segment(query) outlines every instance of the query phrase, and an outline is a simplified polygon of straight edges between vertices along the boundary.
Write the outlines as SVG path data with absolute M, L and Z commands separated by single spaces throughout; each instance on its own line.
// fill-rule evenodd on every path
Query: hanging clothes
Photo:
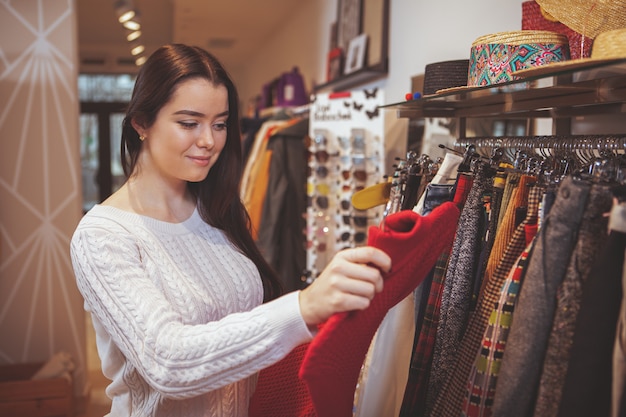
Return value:
M 305 284 L 301 277 L 306 267 L 306 238 L 304 232 L 306 225 L 306 192 L 307 172 L 306 168 L 307 146 L 309 118 L 302 118 L 287 126 L 276 130 L 268 139 L 267 150 L 272 155 L 270 163 L 266 191 L 260 216 L 256 243 L 264 257 L 278 275 L 284 290 L 288 292 L 304 288 Z
M 617 333 L 615 337 L 613 356 L 612 397 L 611 405 L 611 417 L 621 417 L 626 415 L 626 298 L 623 294 L 626 294 L 626 263 L 622 262 L 622 297 L 620 312 L 618 318 L 618 322 Z M 626 232 L 626 202 L 616 203 L 611 211 L 610 218 L 609 229 L 617 236 Z M 616 245 L 619 249 L 619 241 L 612 245 L 613 241 L 609 241 L 609 249 Z M 621 250 L 621 254 L 626 254 L 626 248 Z M 619 255 L 614 258 L 619 262 L 620 258 Z
M 621 154 L 622 147 L 613 145 L 604 152 L 592 154 L 587 147 L 574 154 L 574 144 L 565 151 L 573 154 L 564 156 L 543 151 L 524 160 L 524 171 L 542 175 L 542 186 L 534 185 L 532 222 L 527 222 L 531 205 L 516 202 L 529 186 L 521 184 L 523 177 L 507 170 L 508 187 L 493 189 L 482 194 L 483 212 L 477 228 L 482 232 L 473 292 L 478 304 L 467 313 L 467 326 L 458 332 L 462 337 L 457 341 L 440 331 L 452 304 L 452 313 L 458 315 L 467 299 L 445 301 L 454 285 L 446 278 L 454 277 L 460 268 L 454 248 L 446 263 L 443 288 L 428 307 L 439 306 L 438 327 L 434 335 L 425 319 L 420 330 L 420 303 L 416 300 L 415 347 L 400 416 L 509 416 L 534 414 L 535 416 L 555 416 L 572 361 L 568 360 L 578 309 L 582 307 L 583 283 L 587 281 L 593 261 L 602 251 L 606 233 L 606 217 L 603 217 L 612 194 L 605 182 L 609 175 L 614 175 L 618 163 L 623 174 L 624 160 Z M 429 359 L 421 356 L 428 337 L 435 339 L 435 349 L 441 348 L 443 363 L 436 350 Z M 618 381 L 611 387 L 618 392 L 612 396 L 620 398 L 612 407 L 620 413 L 622 392 L 625 391 Z M 461 233 L 463 217 L 470 203 L 463 208 L 455 240 L 455 246 Z M 508 359 L 519 371 L 501 371 L 507 368 L 507 354 L 518 359 Z M 467 294 L 468 284 L 461 284 L 454 295 Z M 498 222 L 491 222 L 490 210 L 498 211 Z M 489 320 L 490 317 L 504 320 L 494 322 L 503 327 L 497 330 Z M 502 305 L 507 308 L 499 316 L 493 306 Z M 621 345 L 616 336 L 607 340 L 615 342 L 615 353 Z M 432 389 L 440 389 L 433 405 Z M 424 408 L 423 390 L 425 385 L 428 392 Z M 501 192 L 501 208 L 494 207 Z M 442 339 L 448 338 L 448 346 L 438 345 Z M 595 171 L 598 166 L 610 167 L 605 171 Z M 439 283 L 433 280 L 432 289 L 436 291 Z M 536 148 L 538 144 L 529 139 L 528 144 Z M 508 385 L 500 398 L 500 387 Z M 440 377 L 450 365 L 448 376 Z M 489 263 L 485 264 L 485 255 L 489 255 Z M 503 348 L 513 346 L 512 353 Z M 546 164 L 536 162 L 546 158 Z M 482 275 L 480 265 L 486 266 Z M 421 374 L 416 378 L 414 370 Z M 560 141 L 553 147 L 562 146 Z M 536 304 L 540 313 L 534 310 Z M 597 415 L 591 411 L 587 415 Z
M 463 160 L 461 156 L 450 153 L 446 153 L 442 163 L 435 176 L 425 189 L 413 210 L 422 215 L 427 215 L 434 209 L 446 201 L 453 201 L 455 196 L 455 192 L 458 186 L 456 179 L 459 176 L 458 169 Z M 427 305 L 435 269 L 433 268 L 422 284 L 416 288 L 413 293 L 415 312 L 415 333 L 416 337 L 420 333 L 425 310 Z M 464 205 L 466 197 L 464 194 L 463 202 L 460 206 Z M 414 337 L 413 350 L 417 339 Z
M 477 309 L 472 315 L 458 347 L 458 353 L 451 373 L 432 411 L 432 415 L 443 416 L 458 416 L 467 391 L 468 381 L 472 367 L 481 351 L 480 346 L 494 308 L 501 296 L 502 287 L 527 245 L 526 238 L 526 225 L 536 223 L 539 203 L 542 193 L 542 189 L 535 185 L 536 178 L 527 175 L 518 176 L 518 186 L 508 206 L 508 211 L 515 211 L 516 207 L 528 206 L 527 214 L 524 220 L 516 228 L 495 271 L 487 282 L 478 302 Z M 477 379 L 471 383 L 471 390 L 478 398 L 483 397 L 488 404 L 493 397 L 490 376 L 478 373 L 474 374 Z
M 416 333 L 421 326 L 417 324 L 421 315 L 416 313 L 422 304 L 425 308 L 426 302 L 421 302 L 422 292 L 428 293 L 432 280 L 434 267 L 421 284 L 415 289 L 411 295 L 390 310 L 385 317 L 378 330 L 366 358 L 363 375 L 357 388 L 354 417 L 398 416 L 402 405 Z M 426 215 L 446 201 L 452 201 L 454 194 L 454 179 L 457 175 L 457 169 L 462 160 L 460 156 L 448 153 L 417 204 L 412 210 L 419 214 Z M 424 209 L 419 208 L 420 202 Z
M 368 245 L 380 248 L 392 257 L 393 270 L 387 275 L 383 291 L 375 297 L 367 309 L 332 316 L 324 325 L 311 343 L 302 364 L 300 375 L 306 382 L 318 415 L 344 417 L 352 416 L 354 390 L 356 386 L 360 370 L 373 337 L 388 310 L 409 295 L 424 278 L 436 261 L 438 254 L 451 244 L 459 214 L 456 204 L 449 202 L 441 205 L 428 216 L 421 216 L 409 210 L 391 214 L 385 220 L 384 227 L 370 227 L 368 237 Z
M 242 157 L 244 164 L 246 164 L 255 140 L 255 138 L 258 132 L 263 125 L 269 118 L 255 118 L 245 117 L 241 119 L 242 148 Z
M 441 254 L 435 264 L 432 281 L 428 295 L 427 303 L 424 309 L 420 332 L 415 335 L 417 339 L 414 343 L 414 349 L 411 360 L 411 364 L 400 414 L 401 417 L 416 416 L 424 416 L 426 411 L 426 398 L 434 348 L 440 315 L 441 302 L 447 265 L 451 249 L 448 249 Z M 453 202 L 459 207 L 464 207 L 473 184 L 472 175 L 458 174 Z
M 440 314 L 431 368 L 427 399 L 427 415 L 431 414 L 432 408 L 453 368 L 459 343 L 462 337 L 469 315 L 472 295 L 480 245 L 482 210 L 482 196 L 492 187 L 495 171 L 483 164 L 478 164 L 472 187 L 469 193 L 459 221 L 444 283 L 444 291 L 442 295 Z
M 516 228 L 515 221 L 515 215 L 518 207 L 515 203 L 515 201 L 521 191 L 523 197 L 527 195 L 528 190 L 523 189 L 520 185 L 521 173 L 512 172 L 507 174 L 506 178 L 506 182 L 500 206 L 500 211 L 498 219 L 497 230 L 487 263 L 484 276 L 484 281 L 488 281 L 495 270 Z M 512 200 L 513 204 L 510 204 Z
M 391 309 L 385 316 L 374 337 L 365 359 L 363 369 L 363 375 L 358 384 L 355 398 L 354 417 L 377 417 L 389 415 L 398 415 L 400 408 L 408 375 L 414 336 L 414 314 L 415 308 L 412 296 L 408 296 Z
M 458 169 L 463 160 L 462 156 L 451 153 L 447 153 L 440 167 L 437 171 L 430 184 L 447 185 L 455 185 L 458 173 Z M 418 200 L 416 205 L 413 210 L 419 214 L 424 214 L 423 210 L 426 193 L 423 193 Z
M 593 184 L 578 233 L 577 242 L 569 262 L 565 276 L 557 291 L 558 295 L 555 314 L 550 333 L 542 369 L 538 395 L 534 413 L 534 417 L 556 417 L 566 375 L 577 317 L 580 309 L 580 303 L 582 295 L 582 287 L 589 277 L 591 268 L 603 245 L 606 240 L 608 219 L 606 214 L 610 212 L 612 204 L 612 194 L 609 186 L 602 184 Z
M 518 186 L 518 181 L 521 174 L 513 172 L 506 175 L 506 180 L 501 201 L 498 217 L 497 227 L 499 228 L 503 221 L 507 212 L 508 204 L 514 191 Z
M 583 285 L 582 298 L 573 338 L 567 371 L 563 384 L 563 390 L 559 405 L 558 417 L 615 416 L 624 414 L 610 412 L 611 406 L 612 385 L 619 386 L 612 378 L 621 379 L 626 374 L 617 367 L 613 378 L 613 354 L 617 328 L 623 331 L 623 315 L 620 311 L 625 305 L 622 299 L 624 292 L 623 274 L 626 245 L 626 205 L 622 204 L 613 205 L 608 226 L 609 233 L 606 243 L 595 262 L 588 279 Z
M 525 417 L 532 413 L 544 355 L 556 306 L 556 291 L 564 277 L 569 259 L 573 250 L 591 186 L 588 182 L 566 177 L 559 187 L 557 197 L 544 224 L 540 229 L 519 298 L 509 335 L 497 383 L 492 413 L 497 416 Z
M 262 209 L 266 191 L 272 152 L 267 150 L 267 145 L 272 134 L 280 128 L 288 126 L 296 121 L 288 119 L 286 120 L 271 120 L 263 124 L 257 135 L 244 170 L 240 192 L 242 200 L 250 216 L 253 239 L 257 239 L 259 226 L 262 214 Z
M 455 186 L 446 184 L 429 184 L 425 191 L 424 207 L 421 215 L 428 215 L 434 209 L 444 202 L 453 200 L 454 196 Z M 434 269 L 414 292 L 415 314 L 415 332 L 420 332 L 425 308 L 433 277 Z
M 485 276 L 488 262 L 491 255 L 497 234 L 498 226 L 498 219 L 507 177 L 506 173 L 503 169 L 499 169 L 496 174 L 493 181 L 493 186 L 490 193 L 488 191 L 483 197 L 484 213 L 486 226 L 484 231 L 484 235 L 481 238 L 481 248 L 475 278 L 475 283 L 473 296 L 473 300 L 477 300 L 479 296 L 484 281 L 486 281 Z M 502 163 L 500 168 L 504 168 Z
M 531 254 L 534 240 L 531 240 L 518 259 L 514 267 L 510 272 L 502 287 L 499 298 L 490 315 L 487 327 L 484 332 L 480 347 L 469 374 L 462 406 L 461 417 L 488 417 L 492 415 L 491 408 L 495 391 L 495 387 L 503 353 L 507 340 L 519 290 L 523 282 L 529 258 Z

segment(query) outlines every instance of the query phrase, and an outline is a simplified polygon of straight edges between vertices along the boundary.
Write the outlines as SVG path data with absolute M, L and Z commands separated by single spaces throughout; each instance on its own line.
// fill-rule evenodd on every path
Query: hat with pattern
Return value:
M 515 76 L 518 71 L 530 68 L 542 66 L 550 63 L 564 61 L 569 59 L 569 46 L 567 37 L 563 34 L 547 31 L 523 30 L 519 31 L 500 32 L 479 37 L 472 43 L 469 62 L 467 86 L 450 88 L 437 91 L 439 93 L 458 91 L 469 88 L 489 86 L 515 80 Z
M 600 33 L 594 40 L 591 52 L 591 57 L 572 60 L 564 62 L 554 63 L 539 67 L 526 69 L 522 71 L 517 72 L 516 76 L 520 78 L 525 78 L 559 72 L 573 71 L 589 67 L 598 66 L 602 64 L 614 62 L 622 60 L 626 60 L 626 28 L 621 28 Z

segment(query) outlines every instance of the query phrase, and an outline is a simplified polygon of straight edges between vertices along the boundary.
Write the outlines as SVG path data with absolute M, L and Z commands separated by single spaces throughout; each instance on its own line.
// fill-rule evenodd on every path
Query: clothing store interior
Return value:
M 162 45 L 178 43 L 203 47 L 223 64 L 238 90 L 242 169 L 239 196 L 249 215 L 252 239 L 287 293 L 312 286 L 335 255 L 349 249 L 376 245 L 393 259 L 382 290 L 365 309 L 333 314 L 305 343 L 255 374 L 255 391 L 245 415 L 277 417 L 460 417 L 626 416 L 626 0 L 490 0 L 422 2 L 403 0 L 243 0 L 212 2 L 205 0 L 24 0 L 0 3 L 0 188 L 0 416 L 58 416 L 91 417 L 109 415 L 115 388 L 103 374 L 92 317 L 78 288 L 70 257 L 70 240 L 81 218 L 126 182 L 121 162 L 122 124 L 138 73 L 148 57 Z

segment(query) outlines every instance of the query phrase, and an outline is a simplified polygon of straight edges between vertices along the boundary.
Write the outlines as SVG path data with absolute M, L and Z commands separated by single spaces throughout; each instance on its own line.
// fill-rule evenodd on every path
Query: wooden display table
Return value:
M 0 366 L 0 417 L 73 417 L 73 389 L 71 380 L 62 377 L 37 380 L 30 379 L 43 365 L 43 363 L 34 363 L 30 364 L 6 365 Z

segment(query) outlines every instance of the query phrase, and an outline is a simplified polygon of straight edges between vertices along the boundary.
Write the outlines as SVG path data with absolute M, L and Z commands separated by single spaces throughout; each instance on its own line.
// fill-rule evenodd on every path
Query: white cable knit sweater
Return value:
M 111 416 L 186 416 L 246 416 L 257 372 L 282 358 L 292 349 L 312 337 L 300 314 L 297 292 L 262 305 L 263 291 L 258 271 L 253 263 L 236 249 L 221 231 L 206 224 L 196 211 L 188 220 L 177 224 L 164 222 L 108 206 L 97 205 L 84 216 L 72 237 L 71 254 L 78 287 L 85 300 L 85 309 L 92 314 L 103 372 L 112 382 L 106 389 L 112 400 Z

